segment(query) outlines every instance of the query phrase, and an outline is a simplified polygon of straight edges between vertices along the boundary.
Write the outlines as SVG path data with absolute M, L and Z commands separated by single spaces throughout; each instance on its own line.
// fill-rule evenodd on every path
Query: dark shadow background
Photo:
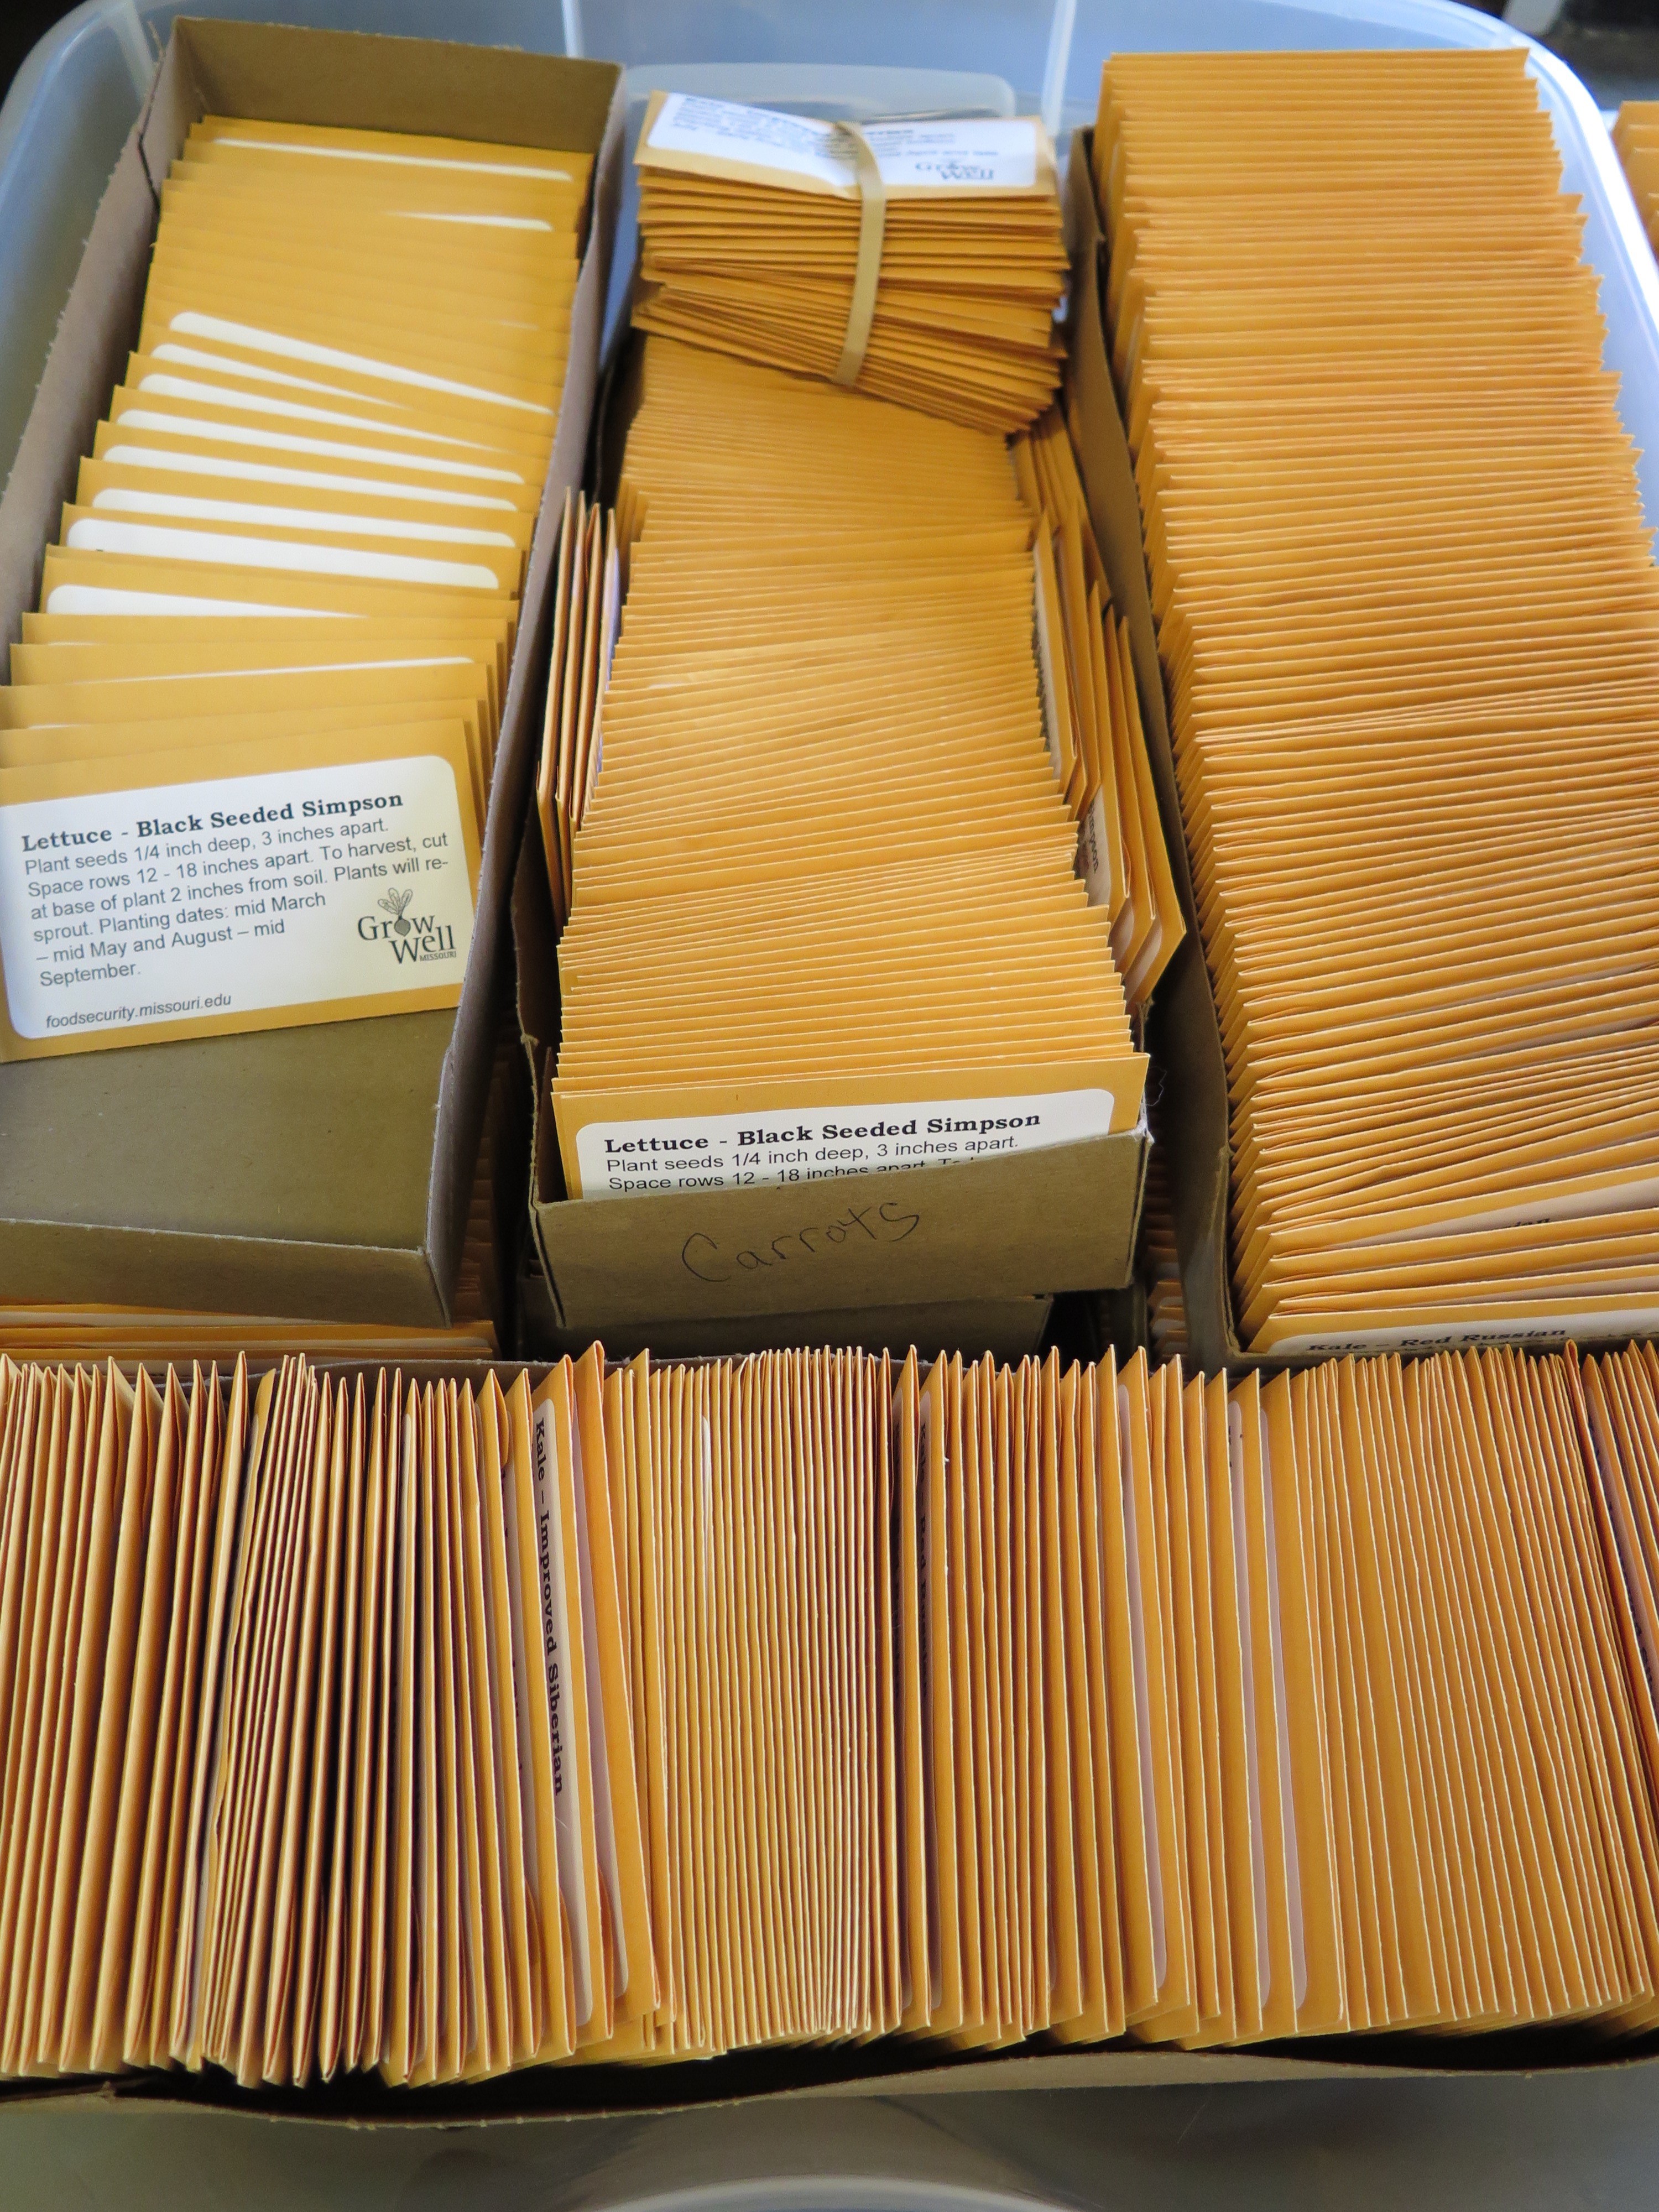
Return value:
M 0 98 L 9 87 L 11 80 L 34 43 L 71 9 L 44 0 L 0 0 Z

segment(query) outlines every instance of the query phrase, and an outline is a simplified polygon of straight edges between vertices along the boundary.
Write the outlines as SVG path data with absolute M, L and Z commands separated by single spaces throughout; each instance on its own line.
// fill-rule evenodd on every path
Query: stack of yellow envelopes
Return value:
M 1613 1580 L 1614 1610 L 1630 1676 L 1635 1688 L 1639 1735 L 1650 1771 L 1659 1776 L 1659 1355 L 1650 1342 L 1583 1361 L 1579 1408 L 1582 1436 L 1595 1474 L 1604 1550 L 1620 1570 Z
M 1198 2047 L 1343 2031 L 1480 2031 L 1576 2020 L 1630 2033 L 1659 2021 L 1659 1729 L 1650 1680 L 1659 1636 L 1659 1366 L 1650 1346 L 1589 1362 L 1505 1353 L 1349 1362 L 1239 1384 L 1161 1369 L 801 1352 L 610 1369 L 599 1348 L 532 1383 L 324 1376 L 296 1359 L 261 1377 L 0 1366 L 0 2072 L 216 2064 L 251 2084 L 376 2069 L 391 2082 L 455 2081 L 537 2061 L 667 2058 L 905 2033 L 966 2048 L 1121 2037 Z
M 4 1474 L 0 1680 L 8 1721 L 3 1814 L 9 1868 L 3 1968 L 7 2006 L 0 2063 L 9 2074 L 112 2069 L 127 2061 L 164 2065 L 186 2054 L 199 1933 L 199 1870 L 207 1832 L 222 1626 L 234 1557 L 249 1409 L 245 1373 L 239 1366 L 228 1397 L 216 1374 L 168 1375 L 161 1391 L 141 1372 L 135 1389 L 116 1370 L 19 1368 L 0 1358 L 0 1449 Z
M 15 2074 L 215 2063 L 252 2085 L 378 2069 L 388 2081 L 452 2081 L 548 2059 L 661 2059 L 905 2033 L 978 2049 L 1040 2036 L 1211 2045 L 1348 2031 L 1478 2031 L 1577 2020 L 1627 2033 L 1659 2021 L 1659 1726 L 1653 1702 L 1659 1367 L 1650 1346 L 1589 1362 L 1503 1354 L 1346 1363 L 1235 1386 L 1167 1367 L 880 1359 L 842 1351 L 607 1368 L 599 1347 L 532 1384 L 325 1376 L 296 1359 L 259 1379 L 0 1366 L 0 2070 Z
M 1555 1328 L 1631 1328 L 1659 1308 L 1655 1249 L 1659 909 L 1645 790 L 1659 753 L 1659 587 L 1574 203 L 1521 54 L 1436 53 L 1117 57 L 1106 68 L 1094 156 L 1111 252 L 1107 300 L 1138 479 L 1194 882 L 1231 1080 L 1235 1304 L 1243 1345 L 1285 1352 Z
M 633 310 L 636 325 L 779 367 L 837 380 L 867 392 L 978 427 L 1013 430 L 1038 414 L 1058 383 L 1062 356 L 1053 322 L 1068 274 L 1053 150 L 1037 118 L 869 124 L 858 139 L 837 125 L 681 94 L 653 95 L 639 143 L 641 287 Z
M 1112 916 L 1076 877 L 1077 826 L 1048 742 L 1034 643 L 1032 526 L 1002 440 L 658 338 L 648 341 L 618 506 L 630 529 L 626 614 L 603 702 L 604 765 L 571 840 L 573 905 L 558 952 L 563 1029 L 552 1094 L 568 1192 L 575 1196 L 811 1179 L 807 1172 L 963 1159 L 1133 1127 L 1146 1080 L 1111 949 Z
M 27 617 L 0 699 L 0 802 L 185 784 L 198 777 L 368 763 L 419 750 L 448 762 L 467 863 L 475 873 L 524 575 L 559 406 L 591 157 L 441 139 L 210 118 L 197 125 L 165 185 L 139 338 L 46 559 L 40 613 Z M 431 896 L 432 882 L 399 887 L 395 847 L 319 856 L 298 830 L 253 844 L 262 898 L 304 899 L 316 866 L 351 865 L 386 897 Z M 101 955 L 156 926 L 156 900 L 132 898 L 96 943 Z M 207 871 L 144 878 L 191 908 L 215 886 Z

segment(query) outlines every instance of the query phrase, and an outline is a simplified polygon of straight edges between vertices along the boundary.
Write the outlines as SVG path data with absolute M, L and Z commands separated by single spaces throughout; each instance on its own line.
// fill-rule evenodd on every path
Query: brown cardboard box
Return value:
M 527 787 L 546 655 L 549 571 L 565 488 L 579 477 L 586 448 L 622 171 L 621 72 L 613 65 L 419 40 L 180 18 L 150 95 L 105 191 L 0 510 L 0 643 L 16 640 L 23 611 L 36 605 L 43 551 L 137 333 L 161 182 L 193 122 L 207 112 L 477 137 L 592 151 L 596 172 L 562 404 L 526 581 L 485 834 L 477 923 L 459 1008 L 0 1067 L 0 1298 L 117 1304 L 430 1325 L 449 1318 L 489 1083 L 501 981 L 503 920 Z
M 531 820 L 513 898 L 520 1021 L 535 1085 L 531 1205 L 533 1231 L 554 1311 L 552 1347 L 602 1338 L 610 1349 L 629 1340 L 707 1352 L 752 1348 L 761 1343 L 882 1342 L 1017 1358 L 1039 1343 L 1056 1293 L 1119 1289 L 1131 1279 L 1148 1140 L 1144 1115 L 1137 1130 L 1013 1158 L 906 1170 L 763 1189 L 568 1201 L 546 1090 L 560 1029 L 556 940 L 537 822 Z M 634 394 L 625 361 L 600 399 L 601 476 L 612 477 L 623 448 Z

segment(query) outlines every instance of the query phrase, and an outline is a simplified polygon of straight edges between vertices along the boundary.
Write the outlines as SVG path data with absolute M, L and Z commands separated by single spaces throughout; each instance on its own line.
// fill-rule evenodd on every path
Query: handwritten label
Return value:
M 828 1222 L 817 1221 L 742 1248 L 701 1231 L 687 1238 L 680 1251 L 683 1267 L 701 1281 L 716 1285 L 774 1268 L 825 1258 L 845 1248 L 861 1252 L 866 1243 L 890 1244 L 904 1241 L 921 1226 L 921 1214 L 901 1203 L 891 1201 L 848 1209 Z
M 576 1147 L 582 1198 L 599 1198 L 659 1192 L 778 1186 L 1023 1152 L 1109 1134 L 1113 1098 L 1103 1087 L 1024 1096 L 830 1108 L 791 1109 L 718 1118 L 698 1116 L 589 1123 L 577 1133 Z

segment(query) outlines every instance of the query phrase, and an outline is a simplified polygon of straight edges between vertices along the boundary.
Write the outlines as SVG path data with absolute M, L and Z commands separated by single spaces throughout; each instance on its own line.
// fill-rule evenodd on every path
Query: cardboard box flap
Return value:
M 180 73 L 156 85 L 139 127 L 146 169 L 158 190 L 189 125 L 205 112 L 353 128 L 372 113 L 376 130 L 598 153 L 605 137 L 621 72 L 615 64 L 533 55 L 507 47 L 328 29 L 307 29 L 301 43 L 287 26 L 185 16 L 173 27 Z

